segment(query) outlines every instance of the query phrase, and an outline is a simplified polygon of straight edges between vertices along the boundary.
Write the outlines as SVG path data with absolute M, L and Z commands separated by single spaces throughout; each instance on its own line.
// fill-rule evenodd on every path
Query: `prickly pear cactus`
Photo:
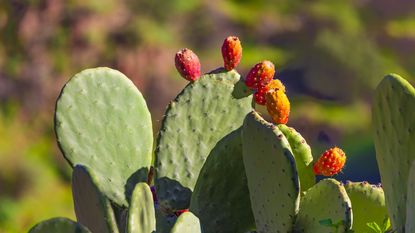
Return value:
M 415 232 L 415 162 L 413 162 L 410 171 L 408 181 L 407 192 L 406 217 L 405 232 Z
M 64 233 L 91 233 L 87 228 L 67 218 L 61 217 L 57 217 L 47 220 L 43 221 L 39 223 L 32 227 L 29 231 L 29 233 L 51 233 L 55 232 Z
M 112 207 L 110 202 L 100 191 L 96 182 L 97 179 L 93 172 L 88 168 L 78 164 L 74 169 L 72 179 L 72 187 L 75 211 L 78 222 L 85 226 L 93 232 L 110 233 L 117 233 L 118 231 L 117 225 Z
M 356 232 L 367 232 L 371 230 L 367 227 L 367 223 L 376 222 L 380 227 L 383 223 L 384 219 L 388 217 L 387 209 L 385 205 L 385 199 L 383 189 L 379 186 L 375 186 L 370 184 L 366 182 L 347 182 L 344 186 L 349 197 L 351 201 L 353 210 L 353 230 Z
M 185 88 L 168 107 L 160 131 L 157 142 L 156 155 L 156 177 L 155 181 L 159 202 L 164 208 L 172 210 L 187 209 L 190 204 L 190 198 L 202 167 L 207 157 L 218 142 L 227 135 L 241 126 L 245 115 L 251 110 L 252 97 L 247 94 L 247 90 L 240 80 L 240 75 L 235 71 L 218 70 L 214 73 L 205 75 L 194 82 L 189 84 Z
M 393 229 L 399 233 L 404 231 L 406 219 L 407 186 L 410 167 L 415 158 L 415 144 L 413 140 L 415 136 L 415 99 L 415 90 L 406 80 L 395 74 L 390 74 L 385 77 L 378 86 L 376 90 L 372 112 L 372 116 L 377 163 L 379 167 L 382 183 L 386 198 L 386 202 Z
M 300 210 L 296 219 L 294 232 L 315 233 L 339 233 L 346 232 L 352 228 L 352 207 L 351 202 L 342 184 L 333 179 L 324 179 L 309 189 L 301 199 Z M 337 229 L 333 226 L 328 226 L 321 223 L 326 220 L 328 220 L 337 225 Z
M 276 124 L 285 124 L 288 120 L 290 104 L 283 85 L 279 80 L 272 80 L 276 69 L 271 62 L 266 61 L 256 64 L 243 81 L 234 69 L 238 64 L 242 55 L 242 49 L 239 39 L 233 36 L 226 39 L 222 48 L 225 67 L 200 77 L 200 61 L 191 50 L 183 49 L 176 54 L 176 68 L 183 77 L 191 81 L 168 107 L 158 136 L 155 153 L 156 175 L 155 179 L 156 191 L 153 202 L 153 194 L 146 182 L 151 164 L 153 140 L 151 118 L 143 97 L 130 80 L 118 71 L 107 68 L 98 68 L 85 70 L 74 76 L 64 87 L 56 103 L 55 128 L 59 146 L 65 157 L 73 168 L 73 194 L 78 224 L 66 218 L 57 218 L 44 221 L 31 229 L 30 233 L 56 232 L 69 233 L 116 233 L 120 232 L 137 233 L 212 233 L 216 232 L 231 233 L 264 232 L 268 233 L 291 232 L 327 233 L 332 232 L 367 232 L 366 222 L 375 222 L 379 226 L 387 214 L 382 188 L 362 183 L 349 183 L 345 186 L 333 179 L 325 179 L 316 184 L 312 166 L 313 159 L 310 147 L 296 130 L 285 125 L 275 125 L 265 121 L 252 107 L 252 93 L 258 105 L 266 105 L 269 113 Z M 415 133 L 415 101 L 415 90 L 404 80 L 396 75 L 388 75 L 377 88 L 373 113 L 377 157 L 394 227 L 397 232 L 414 232 L 415 174 L 415 161 L 411 173 L 410 166 L 415 157 L 415 143 L 411 143 Z M 314 164 L 314 173 L 330 176 L 340 171 L 346 160 L 344 152 L 337 147 L 326 152 L 330 154 Z M 352 231 L 353 220 L 351 199 L 353 203 L 356 220 Z
M 155 217 L 155 211 L 154 207 L 152 194 L 150 188 L 147 184 L 142 182 L 137 184 L 132 194 L 128 217 L 128 222 L 127 233 L 150 233 L 155 232 L 156 228 Z
M 299 133 L 293 128 L 287 126 L 283 124 L 279 124 L 278 127 L 285 136 L 289 143 L 294 156 L 295 157 L 296 165 L 299 176 L 301 186 L 301 190 L 304 192 L 306 191 L 315 184 L 315 176 L 312 169 L 312 164 L 313 158 L 310 146 L 307 143 L 300 133 Z
M 186 212 L 182 214 L 181 214 L 174 225 L 174 226 L 171 231 L 171 233 L 202 233 L 202 229 L 201 228 L 199 219 L 192 213 L 190 212 Z
M 243 127 L 242 133 L 243 159 L 247 177 L 251 201 L 257 229 L 260 232 L 291 232 L 295 216 L 298 211 L 300 196 L 300 186 L 294 158 L 288 141 L 278 127 L 265 121 L 259 114 L 253 111 L 246 116 Z
M 94 170 L 100 190 L 112 201 L 120 206 L 128 206 L 127 198 L 131 193 L 137 182 L 146 181 L 151 158 L 153 139 L 151 118 L 144 99 L 140 92 L 128 78 L 118 71 L 107 68 L 96 68 L 82 71 L 73 77 L 64 87 L 56 103 L 55 122 L 55 129 L 59 146 L 65 157 L 72 166 L 82 164 Z
M 170 233 L 170 232 L 174 225 L 177 219 L 177 216 L 173 214 L 167 214 L 161 210 L 161 209 L 158 205 L 156 209 L 155 208 L 156 222 L 156 232 L 159 233 Z
M 208 157 L 199 175 L 191 200 L 190 210 L 198 216 L 205 233 L 214 233 L 219 232 L 224 233 L 247 232 L 248 230 L 255 229 L 255 224 L 252 212 L 247 181 L 242 156 L 242 152 L 241 129 L 237 129 L 219 141 Z

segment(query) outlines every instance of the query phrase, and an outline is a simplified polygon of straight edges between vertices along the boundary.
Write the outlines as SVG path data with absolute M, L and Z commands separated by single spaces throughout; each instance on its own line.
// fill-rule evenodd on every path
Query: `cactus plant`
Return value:
M 395 74 L 390 74 L 383 79 L 376 89 L 372 114 L 373 121 L 374 139 L 376 151 L 376 155 L 386 199 L 386 203 L 393 228 L 399 233 L 405 232 L 404 228 L 406 221 L 406 214 L 407 186 L 410 167 L 415 159 L 415 145 L 412 140 L 415 136 L 415 119 L 413 116 L 415 112 L 415 89 L 405 79 Z
M 281 131 L 274 125 L 267 122 L 256 112 L 252 112 L 246 116 L 242 131 L 243 159 L 248 180 L 248 185 L 250 192 L 251 201 L 257 229 L 260 232 L 290 232 L 292 229 L 292 224 L 298 211 L 300 192 L 300 185 L 294 158 L 287 140 Z
M 320 162 L 312 163 L 313 159 L 310 147 L 295 129 L 286 125 L 290 106 L 284 85 L 277 80 L 272 87 L 259 90 L 265 84 L 255 75 L 249 74 L 244 81 L 235 69 L 236 63 L 229 66 L 228 52 L 224 62 L 228 70 L 221 68 L 202 76 L 192 76 L 191 81 L 168 107 L 157 140 L 155 152 L 155 194 L 148 185 L 153 182 L 150 167 L 153 149 L 151 118 L 143 97 L 128 78 L 119 72 L 108 68 L 87 69 L 74 76 L 64 87 L 56 103 L 55 128 L 58 143 L 65 157 L 73 168 L 73 195 L 78 223 L 65 218 L 55 218 L 40 223 L 31 229 L 29 233 L 58 232 L 104 233 L 109 232 L 148 233 L 205 232 L 241 233 L 252 232 L 365 232 L 371 227 L 382 231 L 379 225 L 390 216 L 393 232 L 413 232 L 414 228 L 415 177 L 414 144 L 410 142 L 414 132 L 415 121 L 411 115 L 415 108 L 413 102 L 415 91 L 409 83 L 397 75 L 388 75 L 377 88 L 373 109 L 373 124 L 377 158 L 385 191 L 363 182 L 342 184 L 331 178 L 324 179 L 316 183 L 312 166 L 322 168 Z M 260 114 L 253 110 L 253 91 L 261 102 L 272 108 L 270 114 L 276 124 L 267 122 Z M 342 169 L 345 159 L 345 155 L 335 172 L 321 174 L 331 176 Z M 194 74 L 199 74 L 200 63 L 195 63 Z M 272 79 L 265 72 L 267 82 Z
M 91 233 L 88 229 L 80 224 L 73 221 L 67 218 L 61 217 L 57 217 L 55 218 L 49 219 L 41 222 L 32 227 L 29 231 L 29 233 L 49 233 L 53 232 L 66 233 Z
M 366 223 L 375 223 L 381 226 L 384 220 L 388 216 L 387 211 L 385 204 L 385 199 L 383 189 L 379 186 L 372 185 L 366 182 L 347 182 L 344 186 L 349 197 L 351 201 L 353 210 L 353 230 L 356 232 L 365 232 L 369 229 Z
M 112 233 L 118 232 L 117 225 L 112 207 L 110 202 L 100 191 L 96 183 L 97 178 L 90 169 L 82 165 L 76 165 L 73 170 L 72 183 L 73 196 L 76 216 L 79 223 L 85 226 L 93 232 Z
M 217 144 L 208 157 L 201 171 L 192 195 L 190 209 L 193 213 L 199 217 L 202 226 L 206 226 L 203 232 L 208 233 L 220 232 L 225 233 L 245 232 L 255 228 L 255 224 L 253 214 L 251 209 L 251 205 L 244 166 L 242 158 L 242 152 L 241 129 L 237 129 L 225 137 Z
M 140 183 L 136 185 L 136 186 L 132 194 L 129 211 L 128 218 L 127 233 L 149 233 L 154 232 L 156 228 L 155 217 L 155 212 L 153 204 L 153 199 L 151 191 L 149 186 L 145 183 Z
M 303 193 L 315 184 L 315 176 L 312 170 L 312 164 L 313 158 L 311 148 L 301 134 L 294 129 L 283 124 L 279 124 L 278 127 L 284 135 L 288 141 L 296 162 L 296 166 L 298 173 L 300 181 L 301 187 Z
M 74 76 L 64 87 L 56 103 L 55 122 L 55 129 L 59 146 L 65 157 L 72 166 L 81 164 L 94 170 L 99 188 L 110 200 L 120 206 L 128 206 L 128 198 L 137 182 L 146 181 L 151 161 L 153 138 L 151 118 L 144 99 L 139 91 L 127 77 L 118 71 L 107 68 L 86 69 Z
M 178 218 L 171 231 L 171 233 L 202 233 L 202 229 L 201 228 L 199 219 L 192 213 L 191 212 L 187 212 L 185 213 L 184 213 Z
M 240 127 L 245 115 L 252 110 L 252 97 L 246 94 L 240 82 L 240 76 L 235 70 L 229 71 L 222 69 L 210 74 L 204 75 L 198 80 L 188 85 L 169 106 L 164 117 L 157 142 L 156 155 L 156 177 L 155 182 L 160 206 L 173 211 L 189 208 L 191 195 L 197 180 L 200 171 L 207 157 L 216 144 L 229 133 Z
M 407 191 L 406 217 L 405 230 L 407 232 L 415 232 L 415 162 L 413 162 L 411 166 L 408 180 Z
M 332 228 L 320 223 L 322 221 L 328 219 L 334 223 L 340 223 L 338 227 L 341 232 L 346 232 L 351 229 L 353 220 L 352 209 L 352 205 L 348 196 L 342 184 L 333 179 L 329 178 L 321 181 L 308 190 L 304 197 L 301 198 L 300 210 L 296 219 L 295 226 L 295 232 L 306 232 L 313 233 L 317 232 L 322 233 L 326 233 L 334 232 Z

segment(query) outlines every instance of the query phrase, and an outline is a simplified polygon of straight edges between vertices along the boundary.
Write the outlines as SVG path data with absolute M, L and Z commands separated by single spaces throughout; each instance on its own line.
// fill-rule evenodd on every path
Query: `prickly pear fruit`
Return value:
M 242 55 L 242 48 L 241 43 L 238 37 L 234 36 L 228 36 L 224 41 L 221 49 L 222 55 L 224 61 L 224 65 L 225 69 L 229 71 L 235 68 L 240 62 Z
M 267 92 L 266 92 L 265 96 L 266 100 L 266 105 L 268 112 L 276 124 L 286 124 L 288 121 L 290 110 L 290 103 L 288 98 L 284 92 L 280 90 L 271 90 Z
M 334 147 L 324 152 L 318 160 L 314 165 L 313 170 L 316 175 L 332 176 L 340 172 L 342 169 L 346 161 L 346 156 L 344 152 L 344 151 L 337 147 Z
M 254 98 L 256 103 L 260 105 L 265 105 L 266 103 L 265 94 L 268 90 L 269 89 L 265 86 L 266 87 L 262 87 L 258 88 L 258 89 L 254 94 Z
M 284 92 L 286 91 L 285 87 L 279 79 L 273 79 L 272 81 L 268 83 L 267 88 L 269 90 L 280 90 Z
M 273 63 L 269 61 L 263 61 L 261 62 L 256 64 L 249 72 L 245 80 L 245 82 L 246 86 L 252 90 L 257 90 L 261 86 L 265 86 L 272 81 L 273 77 L 275 73 L 275 68 Z
M 178 210 L 173 213 L 178 217 L 182 214 L 186 212 L 189 212 L 189 209 L 185 209 L 181 210 Z
M 273 79 L 272 81 L 267 84 L 269 85 L 263 86 L 259 86 L 257 91 L 255 92 L 254 97 L 256 103 L 260 105 L 265 105 L 266 103 L 265 93 L 271 90 L 280 90 L 284 92 L 285 92 L 285 87 L 280 80 L 276 79 Z
M 176 68 L 181 75 L 183 77 L 187 80 L 191 81 L 195 81 L 196 80 L 200 77 L 201 73 L 201 67 L 199 59 L 195 53 L 191 50 L 186 48 L 177 52 L 175 56 L 175 64 Z

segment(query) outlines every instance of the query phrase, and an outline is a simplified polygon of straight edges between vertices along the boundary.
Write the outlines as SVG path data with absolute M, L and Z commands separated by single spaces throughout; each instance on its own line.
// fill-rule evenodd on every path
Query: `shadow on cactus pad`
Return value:
M 148 168 L 144 167 L 142 167 L 131 175 L 127 180 L 125 187 L 125 194 L 128 201 L 130 203 L 131 200 L 130 199 L 133 191 L 135 187 L 139 182 L 143 182 L 143 177 L 147 177 L 149 170 Z

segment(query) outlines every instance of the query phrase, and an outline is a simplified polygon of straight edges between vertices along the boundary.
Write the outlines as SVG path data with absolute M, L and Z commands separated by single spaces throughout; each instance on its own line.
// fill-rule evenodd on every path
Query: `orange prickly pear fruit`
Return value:
M 269 82 L 271 82 L 275 73 L 275 67 L 273 63 L 269 61 L 263 61 L 257 64 L 252 68 L 251 69 L 246 77 L 245 82 L 246 86 L 252 90 L 257 90 L 261 87 L 267 86 Z
M 195 53 L 191 50 L 186 48 L 177 52 L 175 56 L 175 64 L 176 68 L 181 75 L 183 77 L 187 80 L 191 81 L 195 81 L 196 80 L 200 77 L 201 73 L 201 67 L 199 59 Z
M 332 176 L 340 172 L 344 166 L 346 161 L 346 156 L 344 152 L 344 151 L 337 147 L 334 147 L 324 152 L 318 160 L 314 165 L 313 170 L 316 175 Z
M 285 93 L 281 90 L 271 90 L 267 92 L 266 91 L 265 97 L 266 101 L 266 105 L 268 112 L 276 124 L 286 124 L 288 121 L 290 110 L 290 103 L 288 98 Z
M 238 37 L 234 36 L 228 36 L 224 41 L 221 49 L 222 55 L 224 61 L 224 65 L 225 69 L 229 71 L 235 68 L 240 62 L 242 55 L 242 48 L 241 43 Z
M 286 91 L 285 87 L 279 79 L 273 79 L 269 84 L 268 82 L 267 89 L 270 90 L 280 90 L 284 92 Z
M 254 97 L 256 103 L 260 105 L 265 105 L 266 103 L 265 93 L 271 90 L 280 90 L 284 92 L 285 92 L 285 87 L 280 80 L 276 79 L 274 79 L 270 82 L 269 82 L 267 86 L 259 86 L 257 91 L 255 92 Z

